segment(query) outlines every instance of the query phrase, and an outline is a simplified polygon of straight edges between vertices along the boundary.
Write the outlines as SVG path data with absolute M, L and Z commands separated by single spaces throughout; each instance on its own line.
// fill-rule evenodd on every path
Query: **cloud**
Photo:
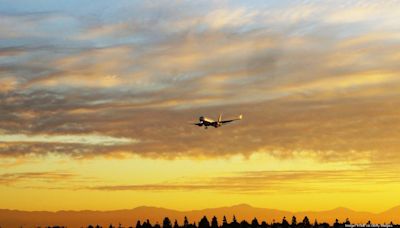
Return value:
M 20 48 L 13 47 L 11 48 L 0 48 L 0 57 L 4 57 L 15 56 L 19 54 L 22 54 L 23 52 L 24 51 Z
M 104 146 L 108 146 L 129 144 L 136 143 L 136 140 L 125 138 L 119 138 L 107 136 L 99 135 L 87 135 L 89 134 L 83 135 L 32 135 L 17 134 L 13 135 L 0 135 L 0 143 L 5 143 L 9 142 L 14 143 L 52 143 L 75 144 L 83 144 Z
M 120 22 L 121 23 L 111 24 L 107 24 L 88 28 L 84 33 L 81 33 L 77 35 L 76 39 L 88 40 L 107 37 L 109 36 L 112 37 L 120 37 L 121 33 L 125 35 L 129 35 L 132 31 L 130 30 L 135 29 L 128 25 L 128 23 L 124 23 Z
M 4 78 L 0 78 L 0 93 L 6 93 L 12 91 L 16 88 L 17 82 L 15 78 L 13 77 L 6 77 Z
M 280 193 L 284 192 L 293 193 L 314 193 L 331 191 L 340 192 L 367 192 L 376 191 L 376 189 L 370 189 L 369 184 L 381 184 L 397 182 L 400 178 L 392 172 L 377 170 L 368 171 L 364 170 L 299 170 L 295 171 L 257 171 L 241 172 L 228 176 L 223 176 L 205 179 L 194 179 L 184 182 L 171 182 L 156 184 L 109 185 L 104 185 L 89 187 L 90 190 L 111 191 L 212 191 L 225 192 L 239 194 L 243 193 L 248 194 Z M 357 185 L 357 188 L 351 188 L 350 185 Z M 302 183 L 301 188 L 297 183 Z
M 349 6 L 344 4 L 340 6 L 340 10 L 330 12 L 325 19 L 328 23 L 363 23 L 378 19 L 385 22 L 391 19 L 394 14 L 398 13 L 399 9 L 398 5 L 393 2 L 387 2 L 383 4 L 379 4 L 375 2 L 371 1 L 367 1 L 362 3 L 361 2 L 354 5 Z
M 6 173 L 0 174 L 0 185 L 12 185 L 16 184 L 20 182 L 28 182 L 32 181 L 47 182 L 47 183 L 63 181 L 70 180 L 76 177 L 76 175 L 71 173 L 65 172 L 21 172 L 19 173 Z
M 0 186 L 3 186 L 15 189 L 27 189 L 56 190 L 80 190 L 84 188 L 88 183 L 98 183 L 99 179 L 95 177 L 84 175 L 77 174 L 73 172 L 61 171 L 33 171 L 31 172 L 16 172 L 4 173 L 0 174 Z
M 364 13 L 354 21 L 335 21 L 336 6 L 330 7 L 317 3 L 302 2 L 290 5 L 270 4 L 255 5 L 175 2 L 170 4 L 135 3 L 124 5 L 118 4 L 103 11 L 93 10 L 94 16 L 80 10 L 50 5 L 47 12 L 26 11 L 9 13 L 2 16 L 4 34 L 8 34 L 0 51 L 0 74 L 0 102 L 1 156 L 45 155 L 49 153 L 59 153 L 79 158 L 84 157 L 132 154 L 155 158 L 202 157 L 210 158 L 240 154 L 248 156 L 257 151 L 263 151 L 283 159 L 303 150 L 311 151 L 320 161 L 349 160 L 363 156 L 377 163 L 398 162 L 399 114 L 396 110 L 400 88 L 398 57 L 398 35 L 392 24 L 396 8 L 385 6 L 378 11 L 374 6 L 360 6 L 354 3 L 338 4 L 339 8 L 353 9 L 366 7 L 376 20 L 365 19 Z M 246 119 L 222 128 L 205 130 L 186 124 L 204 114 L 215 118 L 221 111 L 227 118 L 243 113 Z M 381 12 L 389 12 L 385 17 L 381 17 Z
M 226 27 L 236 27 L 243 26 L 249 23 L 254 22 L 254 18 L 259 13 L 255 11 L 251 11 L 244 8 L 241 8 L 232 10 L 223 9 L 219 9 L 211 12 L 206 16 L 204 20 L 208 26 L 212 29 L 220 29 Z

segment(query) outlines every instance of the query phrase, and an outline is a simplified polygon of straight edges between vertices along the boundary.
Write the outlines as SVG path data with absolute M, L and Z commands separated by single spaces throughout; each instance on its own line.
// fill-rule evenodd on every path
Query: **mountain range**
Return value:
M 400 223 L 400 206 L 398 206 L 380 213 L 362 212 L 340 207 L 332 210 L 320 211 L 308 211 L 294 212 L 272 209 L 252 207 L 246 204 L 242 204 L 233 206 L 185 211 L 181 211 L 163 208 L 143 206 L 131 209 L 104 211 L 85 210 L 79 211 L 58 211 L 54 212 L 44 211 L 25 211 L 4 209 L 0 209 L 0 227 L 40 227 L 59 225 L 70 227 L 85 227 L 90 224 L 94 225 L 99 224 L 106 228 L 110 224 L 116 225 L 121 224 L 126 227 L 132 226 L 136 225 L 137 220 L 145 221 L 148 218 L 152 224 L 159 223 L 161 225 L 164 217 L 169 217 L 172 222 L 176 219 L 180 225 L 183 223 L 184 216 L 188 216 L 189 222 L 198 222 L 203 216 L 207 216 L 210 220 L 215 215 L 218 219 L 219 224 L 225 215 L 229 223 L 235 215 L 239 222 L 244 219 L 250 222 L 255 216 L 259 222 L 264 221 L 270 223 L 274 221 L 281 222 L 283 217 L 286 217 L 290 224 L 292 216 L 296 216 L 298 223 L 307 215 L 312 224 L 316 218 L 319 222 L 327 222 L 331 224 L 337 219 L 342 222 L 349 218 L 351 223 L 365 223 L 370 220 L 373 223 L 377 224 L 390 223 Z

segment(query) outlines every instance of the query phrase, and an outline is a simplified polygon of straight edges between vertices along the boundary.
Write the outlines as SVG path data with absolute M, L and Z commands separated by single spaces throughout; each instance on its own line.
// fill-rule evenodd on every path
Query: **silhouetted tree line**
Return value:
M 151 224 L 149 220 L 144 221 L 143 223 L 139 220 L 136 224 L 135 228 L 344 228 L 352 223 L 347 219 L 343 222 L 339 222 L 338 218 L 332 225 L 325 222 L 320 223 L 316 220 L 312 223 L 306 215 L 299 223 L 294 215 L 289 222 L 284 216 L 282 221 L 278 222 L 274 220 L 270 223 L 263 221 L 260 223 L 255 217 L 250 223 L 245 220 L 238 222 L 235 215 L 229 224 L 225 216 L 223 218 L 220 224 L 215 216 L 209 221 L 205 215 L 196 225 L 196 222 L 190 223 L 185 215 L 184 219 L 183 224 L 180 225 L 176 219 L 173 223 L 168 217 L 165 217 L 161 225 L 159 223 Z M 107 228 L 125 228 L 120 224 L 117 226 L 113 226 L 111 223 Z M 388 225 L 391 225 L 395 228 L 400 228 L 400 224 L 393 224 L 392 222 Z M 104 228 L 98 225 L 94 226 L 90 225 L 86 228 Z M 52 228 L 64 228 L 56 226 Z M 367 224 L 372 224 L 369 220 Z M 133 228 L 131 225 L 129 228 Z

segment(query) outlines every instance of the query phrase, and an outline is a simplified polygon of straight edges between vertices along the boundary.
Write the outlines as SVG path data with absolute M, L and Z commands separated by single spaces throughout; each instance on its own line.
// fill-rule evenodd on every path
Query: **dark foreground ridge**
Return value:
M 177 220 L 172 223 L 168 217 L 165 217 L 161 225 L 158 223 L 152 224 L 149 220 L 143 221 L 138 220 L 135 226 L 127 226 L 130 228 L 196 228 L 400 228 L 400 224 L 393 224 L 393 222 L 381 224 L 374 224 L 369 221 L 365 224 L 352 224 L 348 218 L 343 222 L 339 222 L 338 218 L 332 225 L 326 222 L 320 223 L 316 220 L 312 223 L 310 222 L 308 217 L 306 215 L 301 222 L 297 222 L 297 219 L 294 215 L 289 222 L 284 216 L 281 222 L 277 222 L 273 220 L 270 224 L 265 221 L 259 222 L 255 217 L 250 223 L 244 219 L 239 223 L 234 215 L 231 222 L 228 222 L 225 216 L 223 217 L 221 225 L 218 221 L 217 217 L 212 217 L 211 222 L 205 215 L 201 220 L 197 222 L 190 223 L 186 215 L 184 218 L 183 224 L 179 224 Z M 116 226 L 112 224 L 104 228 L 127 228 L 120 224 Z M 87 228 L 103 228 L 102 226 L 98 225 L 88 225 Z M 48 226 L 47 228 L 67 228 L 63 226 Z

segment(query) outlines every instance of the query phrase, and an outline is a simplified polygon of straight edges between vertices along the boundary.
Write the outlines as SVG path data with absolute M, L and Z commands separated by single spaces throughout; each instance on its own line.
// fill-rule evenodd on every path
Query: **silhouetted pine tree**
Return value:
M 267 221 L 262 221 L 261 226 L 261 228 L 268 228 L 269 227 L 267 223 L 265 222 Z
M 319 225 L 317 219 L 315 219 L 313 227 L 316 228 L 318 228 Z
M 184 222 L 183 227 L 186 228 L 190 225 L 189 224 L 187 217 L 185 215 L 184 220 Z
M 218 223 L 216 216 L 215 215 L 212 219 L 211 224 L 211 228 L 219 228 Z
M 295 216 L 292 217 L 291 227 L 294 228 L 297 226 L 297 220 Z
M 254 228 L 259 228 L 259 226 L 260 226 L 258 221 L 257 218 L 254 218 L 251 223 L 251 227 Z
M 223 216 L 222 227 L 223 228 L 229 227 L 228 226 L 228 225 L 227 221 L 226 216 Z
M 235 228 L 239 228 L 240 226 L 240 225 L 237 221 L 235 215 L 233 217 L 233 221 L 231 222 L 230 227 Z
M 284 228 L 288 228 L 289 226 L 289 224 L 287 220 L 286 221 L 286 217 L 283 217 L 282 222 L 282 227 Z
M 145 223 L 144 221 L 143 225 L 142 223 L 142 228 L 152 228 L 152 226 L 148 218 Z
M 250 224 L 245 220 L 242 220 L 240 224 L 240 228 L 250 228 Z
M 175 219 L 173 228 L 179 228 L 179 226 L 177 220 Z
M 172 225 L 170 219 L 167 217 L 165 217 L 163 221 L 163 226 L 161 227 L 166 228 L 172 228 Z
M 138 220 L 136 224 L 136 228 L 142 228 L 142 226 L 140 220 Z
M 269 227 L 274 227 L 275 221 L 275 219 L 272 219 L 271 224 L 270 222 Z
M 304 228 L 310 228 L 311 226 L 310 222 L 307 216 L 305 216 L 303 220 L 302 225 Z
M 336 219 L 334 224 L 333 227 L 335 228 L 339 228 L 340 227 L 340 223 L 339 223 L 338 219 Z
M 206 216 L 205 216 L 200 220 L 199 224 L 199 228 L 210 228 L 210 224 Z

